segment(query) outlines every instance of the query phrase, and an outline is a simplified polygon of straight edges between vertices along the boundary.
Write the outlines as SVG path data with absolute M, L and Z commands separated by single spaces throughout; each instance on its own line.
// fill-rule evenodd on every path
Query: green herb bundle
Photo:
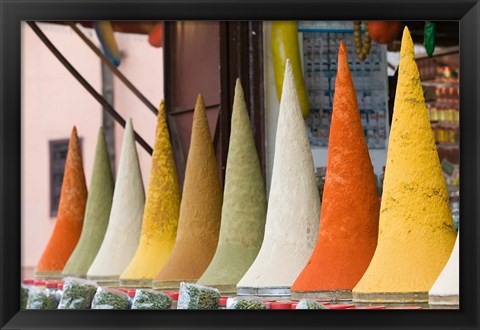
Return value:
M 235 297 L 233 298 L 228 298 L 227 303 L 227 309 L 235 309 L 239 310 L 246 309 L 254 309 L 263 310 L 268 309 L 268 307 L 265 303 L 258 299 L 253 298 L 241 297 Z
M 313 300 L 304 299 L 300 300 L 296 307 L 296 309 L 326 309 L 326 308 L 322 306 L 322 305 L 315 301 Z
M 217 309 L 220 296 L 220 292 L 216 288 L 212 288 L 201 285 L 182 282 L 180 285 L 178 302 L 177 309 Z
M 83 310 L 91 308 L 91 304 L 96 292 L 97 288 L 95 282 L 82 279 L 72 278 L 65 278 L 64 289 L 62 297 L 58 306 L 58 309 L 78 309 Z
M 172 301 L 171 297 L 159 291 L 147 289 L 137 289 L 135 296 L 133 300 L 131 309 L 153 309 L 157 310 L 164 309 L 171 309 Z
M 32 309 L 49 310 L 56 309 L 58 304 L 58 300 L 56 298 L 55 294 L 50 293 L 47 289 L 33 288 L 30 292 L 28 298 L 28 302 L 26 305 L 26 309 Z
M 98 287 L 98 288 L 92 302 L 92 309 L 114 309 L 116 310 L 129 309 L 129 300 L 127 294 L 118 290 L 106 288 Z
M 27 305 L 29 296 L 29 288 L 26 286 L 22 284 L 21 286 L 20 295 L 20 307 L 21 309 L 25 309 Z

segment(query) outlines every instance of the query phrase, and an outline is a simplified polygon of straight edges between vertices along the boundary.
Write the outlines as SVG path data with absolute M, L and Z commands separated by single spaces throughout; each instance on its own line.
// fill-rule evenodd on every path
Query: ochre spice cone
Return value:
M 186 167 L 185 178 L 176 239 L 173 249 L 165 265 L 156 277 L 152 287 L 173 289 L 178 288 L 181 281 L 197 281 L 208 266 L 213 257 L 217 246 L 219 233 L 222 203 L 222 191 L 211 137 L 209 129 L 203 97 L 199 95 L 196 104 L 193 119 L 191 142 Z

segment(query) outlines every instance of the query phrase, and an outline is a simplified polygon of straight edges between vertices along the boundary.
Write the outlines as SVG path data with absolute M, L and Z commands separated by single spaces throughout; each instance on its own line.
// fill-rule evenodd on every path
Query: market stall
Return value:
M 458 308 L 459 98 L 459 59 L 451 33 L 441 23 L 353 21 L 283 22 L 143 22 L 138 25 L 104 22 L 65 23 L 136 98 L 156 116 L 153 144 L 147 142 L 145 129 L 138 129 L 75 68 L 35 22 L 27 23 L 48 49 L 114 120 L 124 127 L 119 163 L 111 162 L 104 131 L 100 129 L 87 193 L 81 146 L 75 127 L 70 137 L 55 227 L 35 268 L 35 281 L 24 277 L 22 287 L 23 308 L 38 309 L 391 309 Z M 156 100 L 160 110 L 122 72 L 122 51 L 115 39 L 121 31 L 147 36 L 150 47 L 163 47 L 165 100 Z M 151 154 L 149 176 L 142 175 L 139 149 Z M 97 44 L 84 32 L 92 28 L 96 31 Z

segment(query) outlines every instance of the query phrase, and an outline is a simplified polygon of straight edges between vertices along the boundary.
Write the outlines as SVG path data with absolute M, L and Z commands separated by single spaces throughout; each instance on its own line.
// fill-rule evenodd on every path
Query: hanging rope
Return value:
M 88 82 L 69 62 L 52 43 L 44 33 L 40 29 L 35 22 L 29 21 L 27 23 L 46 46 L 65 67 L 77 80 L 105 109 L 122 127 L 125 127 L 126 122 L 124 118 L 116 111 L 111 104 L 91 86 Z M 138 143 L 151 155 L 153 151 L 146 141 L 135 131 L 135 138 Z
M 158 115 L 158 111 L 156 107 L 129 81 L 129 79 L 122 74 L 115 65 L 113 65 L 110 61 L 92 41 L 78 28 L 74 22 L 69 21 L 65 23 L 70 26 L 74 31 L 87 45 L 101 60 L 113 73 L 118 79 L 124 83 L 127 88 L 143 102 L 145 106 L 151 110 L 155 115 Z M 173 118 L 171 118 L 167 115 L 168 126 L 172 137 L 172 142 L 174 149 L 178 150 L 177 154 L 177 158 L 181 171 L 183 172 L 185 168 L 185 161 L 183 155 L 179 137 L 176 128 Z

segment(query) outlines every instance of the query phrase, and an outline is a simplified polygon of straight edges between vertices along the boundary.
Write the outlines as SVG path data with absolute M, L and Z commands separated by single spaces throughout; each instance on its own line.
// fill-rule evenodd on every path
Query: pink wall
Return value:
M 77 126 L 78 135 L 83 139 L 82 148 L 85 174 L 88 186 L 90 180 L 97 134 L 101 123 L 101 107 L 50 52 L 26 24 L 22 24 L 22 208 L 22 267 L 26 276 L 30 276 L 49 238 L 55 223 L 55 218 L 51 218 L 49 210 L 50 180 L 48 140 L 68 138 L 73 125 Z M 163 64 L 162 49 L 149 46 L 146 35 L 116 34 L 117 42 L 124 55 L 119 68 L 153 104 L 157 105 L 163 97 Z M 101 93 L 101 68 L 99 59 L 69 27 L 51 24 L 39 24 L 40 28 L 69 61 L 97 90 Z M 133 118 L 135 128 L 153 148 L 156 117 L 115 77 L 114 86 L 114 106 L 124 118 Z M 147 187 L 151 157 L 137 144 L 145 188 Z M 116 124 L 115 130 L 116 148 L 116 168 L 118 163 L 123 128 Z M 92 29 L 81 29 L 98 45 L 97 39 Z

